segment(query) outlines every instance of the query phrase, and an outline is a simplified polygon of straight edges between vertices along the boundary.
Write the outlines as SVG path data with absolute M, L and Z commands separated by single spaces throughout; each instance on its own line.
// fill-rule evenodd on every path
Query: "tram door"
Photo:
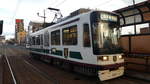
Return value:
M 83 46 L 85 50 L 86 48 L 86 51 L 90 49 L 91 47 L 91 41 L 90 36 L 90 32 L 89 28 L 90 28 L 88 23 L 84 23 L 83 26 Z

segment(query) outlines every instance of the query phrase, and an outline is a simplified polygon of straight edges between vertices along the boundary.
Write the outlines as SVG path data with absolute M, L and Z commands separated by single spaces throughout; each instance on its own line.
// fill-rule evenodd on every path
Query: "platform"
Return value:
M 140 80 L 149 81 L 150 83 L 150 73 L 143 72 L 131 70 L 126 70 L 125 72 L 125 76 L 135 78 Z

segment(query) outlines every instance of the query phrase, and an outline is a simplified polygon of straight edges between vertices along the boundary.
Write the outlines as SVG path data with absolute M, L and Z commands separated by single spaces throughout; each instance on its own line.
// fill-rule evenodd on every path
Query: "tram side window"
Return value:
M 76 45 L 77 43 L 77 26 L 75 25 L 76 26 L 72 26 L 68 28 L 63 29 L 63 45 Z
M 32 37 L 32 45 L 35 45 L 36 41 L 35 37 Z
M 40 45 L 40 36 L 39 34 L 36 38 L 36 45 Z
M 60 30 L 56 30 L 56 31 L 51 32 L 51 45 L 60 45 Z
M 89 24 L 83 24 L 83 43 L 84 47 L 90 47 L 91 46 L 90 39 L 89 28 Z
M 44 34 L 40 35 L 40 45 L 43 45 L 43 35 Z
M 32 45 L 32 37 L 30 37 L 29 40 L 29 45 Z
M 27 44 L 30 45 L 32 45 L 32 37 L 29 37 L 27 40 Z
M 49 33 L 47 31 L 44 35 L 44 46 L 49 46 Z

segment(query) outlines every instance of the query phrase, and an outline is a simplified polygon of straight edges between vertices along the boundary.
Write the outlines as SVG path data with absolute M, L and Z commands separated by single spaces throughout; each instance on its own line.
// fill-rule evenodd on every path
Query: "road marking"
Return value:
M 13 73 L 12 69 L 8 60 L 7 56 L 3 56 L 5 57 L 10 70 L 14 83 L 15 84 L 17 84 L 16 80 Z

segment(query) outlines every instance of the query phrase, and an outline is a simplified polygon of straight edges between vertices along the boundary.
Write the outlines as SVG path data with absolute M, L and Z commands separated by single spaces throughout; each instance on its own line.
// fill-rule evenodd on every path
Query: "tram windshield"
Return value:
M 96 21 L 93 25 L 93 29 L 92 27 L 93 31 L 92 35 L 93 37 L 93 42 L 94 54 L 114 54 L 121 53 L 122 49 L 120 47 L 118 42 L 119 40 L 120 35 L 118 27 L 118 22 L 106 20 L 101 20 L 97 22 Z

